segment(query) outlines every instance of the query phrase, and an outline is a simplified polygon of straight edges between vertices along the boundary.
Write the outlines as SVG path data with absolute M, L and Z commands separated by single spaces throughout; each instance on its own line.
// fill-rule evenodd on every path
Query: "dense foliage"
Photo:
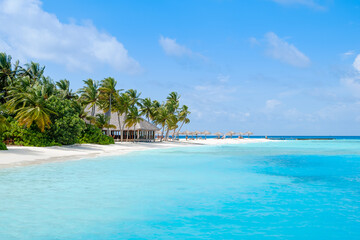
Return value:
M 134 127 L 144 117 L 149 121 L 161 127 L 166 140 L 172 130 L 173 138 L 179 132 L 183 125 L 190 122 L 188 117 L 190 113 L 186 104 L 180 107 L 179 102 L 180 96 L 175 92 L 170 93 L 165 102 L 161 103 L 155 100 L 153 101 L 149 98 L 140 99 L 141 93 L 131 89 L 124 92 L 116 88 L 117 82 L 113 77 L 106 78 L 100 82 L 90 79 L 83 81 L 85 86 L 75 93 L 70 89 L 70 83 L 67 79 L 54 82 L 51 78 L 43 76 L 45 68 L 34 62 L 20 66 L 18 61 L 13 65 L 11 57 L 5 53 L 0 53 L 0 142 L 5 142 L 11 144 L 30 146 L 43 146 L 66 145 L 80 143 L 113 144 L 115 139 L 104 134 L 102 129 L 110 129 L 116 127 L 110 124 L 109 113 L 117 113 L 121 132 L 126 127 Z M 95 109 L 100 109 L 104 112 L 97 115 Z M 124 116 L 123 122 L 119 116 Z
M 101 130 L 97 127 L 93 125 L 88 124 L 86 127 L 82 136 L 80 139 L 80 143 L 95 143 L 105 145 L 114 143 L 114 139 L 111 137 L 103 134 Z
M 2 142 L 0 142 L 0 150 L 7 150 L 7 149 L 6 145 Z

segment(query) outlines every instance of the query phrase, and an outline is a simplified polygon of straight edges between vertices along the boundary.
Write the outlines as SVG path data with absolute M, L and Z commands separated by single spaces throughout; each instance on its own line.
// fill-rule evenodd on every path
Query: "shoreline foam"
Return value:
M 153 149 L 159 149 L 183 147 L 196 146 L 214 145 L 233 144 L 254 143 L 271 141 L 273 140 L 261 139 L 208 139 L 206 140 L 183 140 L 172 142 L 160 142 L 144 143 L 140 142 L 136 143 L 129 142 L 117 143 L 110 145 L 82 144 L 77 144 L 68 146 L 40 147 L 8 146 L 8 151 L 0 151 L 0 168 L 5 168 L 38 164 L 64 161 L 77 160 L 87 158 L 95 158 L 101 156 L 109 156 L 122 155 L 137 151 L 141 151 Z

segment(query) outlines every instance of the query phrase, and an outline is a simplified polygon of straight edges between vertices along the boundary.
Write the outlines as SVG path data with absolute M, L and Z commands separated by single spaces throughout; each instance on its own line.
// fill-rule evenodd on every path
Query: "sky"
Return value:
M 5 52 L 23 64 L 32 60 L 46 66 L 45 74 L 55 80 L 68 79 L 75 91 L 82 86 L 84 80 L 89 78 L 100 80 L 110 76 L 118 80 L 118 87 L 122 89 L 134 88 L 141 92 L 141 96 L 164 101 L 169 92 L 176 91 L 181 95 L 181 103 L 189 106 L 191 123 L 182 130 L 252 132 L 257 135 L 360 135 L 360 2 L 355 0 L 192 0 L 156 1 L 140 0 L 136 1 L 106 0 L 64 0 L 60 1 L 46 0 L 0 0 L 0 52 Z

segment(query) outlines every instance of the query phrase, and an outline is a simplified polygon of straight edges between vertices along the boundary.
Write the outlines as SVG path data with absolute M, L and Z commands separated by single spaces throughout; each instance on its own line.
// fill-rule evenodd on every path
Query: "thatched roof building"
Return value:
M 126 126 L 125 121 L 126 119 L 124 114 L 120 116 L 116 113 L 111 113 L 110 120 L 110 124 L 115 126 L 115 128 L 111 128 L 109 134 L 108 129 L 103 129 L 103 131 L 114 137 L 115 140 L 119 140 L 123 139 L 125 141 L 129 140 L 146 141 L 155 139 L 155 131 L 161 130 L 155 126 L 155 125 L 144 119 L 143 119 L 138 123 L 134 126 Z M 96 108 L 95 112 L 95 116 L 98 114 L 105 114 L 101 109 Z M 90 109 L 86 111 L 90 114 L 91 110 Z M 121 137 L 121 129 L 122 131 L 122 139 Z

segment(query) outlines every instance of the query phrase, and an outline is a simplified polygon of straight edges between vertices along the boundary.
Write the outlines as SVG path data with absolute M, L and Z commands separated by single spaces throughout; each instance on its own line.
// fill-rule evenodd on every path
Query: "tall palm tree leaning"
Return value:
M 180 108 L 179 115 L 179 122 L 181 122 L 182 123 L 177 132 L 177 135 L 179 135 L 179 133 L 184 124 L 186 124 L 190 123 L 190 119 L 187 117 L 192 113 L 188 110 L 188 106 L 184 105 Z
M 165 128 L 165 126 L 169 117 L 169 113 L 168 108 L 164 105 L 160 105 L 162 106 L 158 107 L 156 114 L 155 123 L 160 124 L 162 128 L 162 133 L 161 140 L 159 141 L 163 141 L 163 136 Z
M 127 115 L 126 124 L 128 128 L 133 127 L 134 133 L 134 143 L 135 141 L 135 132 L 136 124 L 140 123 L 141 119 L 142 121 L 141 115 L 136 107 L 132 106 L 131 106 Z M 139 140 L 139 129 L 138 131 L 137 137 Z
M 166 124 L 167 122 L 167 129 L 165 137 L 166 141 L 167 140 L 169 135 L 169 131 L 177 125 L 177 124 L 178 123 L 173 121 L 177 120 L 176 115 L 177 111 L 178 111 L 180 95 L 179 94 L 175 92 L 171 92 L 167 98 L 167 100 L 165 104 L 166 109 L 167 107 L 168 113 L 169 115 Z
M 169 102 L 171 102 L 175 103 L 175 107 L 178 107 L 179 105 L 179 101 L 181 96 L 176 92 L 171 92 L 167 98 L 168 103 Z
M 179 119 L 179 117 L 177 115 L 173 114 L 168 118 L 167 123 L 168 129 L 173 131 L 172 138 L 173 139 L 175 139 L 175 132 L 178 127 Z
M 103 104 L 103 108 L 106 112 L 105 115 L 110 116 L 109 121 L 109 125 L 110 123 L 110 121 L 112 109 L 112 104 L 113 98 L 123 89 L 119 90 L 116 90 L 117 81 L 113 78 L 111 77 L 107 77 L 109 78 L 106 78 L 101 81 L 99 90 L 100 92 L 100 100 L 102 100 Z M 108 135 L 110 135 L 110 131 L 108 128 Z M 107 103 L 107 99 L 109 100 Z
M 90 79 L 88 79 L 83 81 L 85 85 L 84 87 L 79 90 L 80 95 L 81 94 L 79 99 L 81 103 L 91 108 L 91 117 L 95 117 L 95 113 L 97 102 L 98 104 L 99 96 L 98 85 L 99 85 L 97 81 Z

